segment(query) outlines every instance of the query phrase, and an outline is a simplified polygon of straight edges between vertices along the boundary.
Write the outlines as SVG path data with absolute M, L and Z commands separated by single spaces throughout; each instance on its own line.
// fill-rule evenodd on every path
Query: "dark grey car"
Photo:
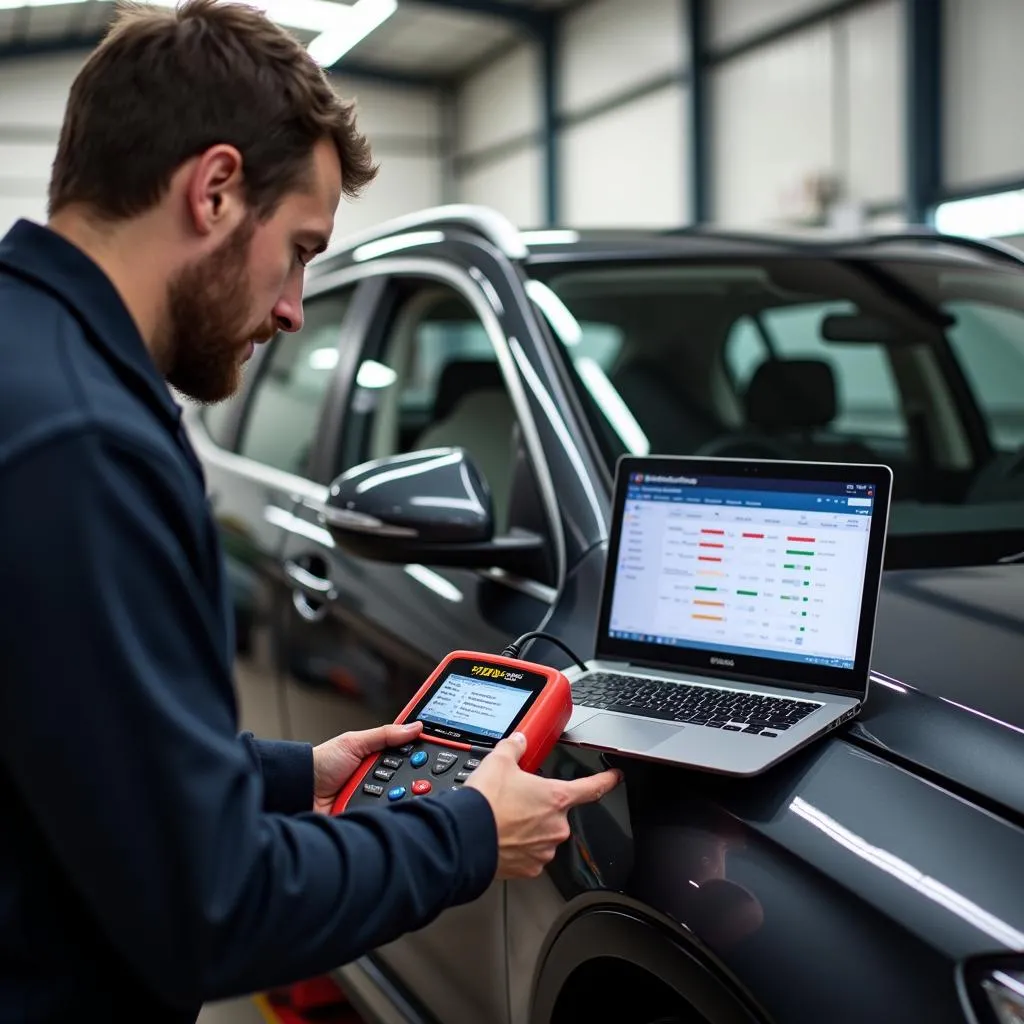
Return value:
M 227 548 L 237 607 L 240 695 L 246 723 L 262 732 L 312 740 L 392 718 L 437 662 L 453 648 L 500 651 L 515 636 L 542 625 L 589 657 L 606 547 L 612 465 L 625 451 L 887 462 L 895 472 L 894 500 L 868 707 L 856 721 L 763 776 L 741 782 L 620 759 L 626 783 L 600 805 L 574 811 L 572 836 L 541 880 L 494 885 L 482 899 L 340 971 L 339 977 L 371 1020 L 522 1024 L 577 1021 L 653 1022 L 1018 1022 L 1024 1018 L 1024 482 L 1024 263 L 996 247 L 926 234 L 830 242 L 715 233 L 519 233 L 495 213 L 459 206 L 391 223 L 318 262 L 309 276 L 304 330 L 261 351 L 235 401 L 187 416 Z M 438 479 L 406 472 L 411 451 L 463 448 L 493 491 L 493 536 L 466 548 L 437 533 Z M 390 460 L 394 508 L 349 508 L 348 527 L 325 516 L 334 478 L 370 460 Z M 600 767 L 596 752 L 558 748 L 544 770 L 568 778 Z M 530 656 L 564 665 L 560 652 L 538 643 Z

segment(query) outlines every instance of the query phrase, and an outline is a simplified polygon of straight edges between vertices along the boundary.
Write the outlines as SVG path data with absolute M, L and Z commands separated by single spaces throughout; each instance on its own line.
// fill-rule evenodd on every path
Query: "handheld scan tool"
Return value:
M 415 742 L 371 755 L 358 768 L 334 804 L 334 815 L 350 808 L 392 804 L 448 788 L 459 788 L 500 740 L 517 731 L 525 735 L 528 743 L 519 765 L 526 771 L 536 772 L 558 741 L 572 713 L 571 685 L 560 670 L 508 657 L 462 651 L 452 653 L 442 662 L 395 721 L 397 725 L 420 719 L 424 727 Z

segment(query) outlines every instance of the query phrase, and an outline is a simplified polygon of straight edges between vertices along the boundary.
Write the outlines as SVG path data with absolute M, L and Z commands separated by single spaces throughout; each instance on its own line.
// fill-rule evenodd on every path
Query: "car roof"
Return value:
M 498 248 L 508 259 L 535 268 L 555 264 L 668 259 L 844 258 L 848 259 L 909 258 L 992 266 L 993 262 L 1024 269 L 1024 253 L 997 242 L 946 235 L 924 228 L 878 233 L 848 234 L 822 229 L 767 229 L 744 231 L 704 226 L 664 230 L 637 228 L 596 229 L 548 228 L 521 231 L 495 209 L 467 204 L 454 204 L 423 210 L 387 221 L 334 243 L 312 266 L 318 273 L 398 253 L 406 254 L 424 246 L 440 244 L 455 235 Z

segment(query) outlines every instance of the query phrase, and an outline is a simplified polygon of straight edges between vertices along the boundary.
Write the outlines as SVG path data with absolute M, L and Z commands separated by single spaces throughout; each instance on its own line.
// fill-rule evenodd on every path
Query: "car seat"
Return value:
M 506 529 L 512 461 L 511 441 L 517 420 L 498 365 L 494 360 L 454 360 L 445 366 L 439 380 L 431 424 L 421 432 L 415 445 L 416 451 L 439 447 L 460 447 L 466 450 L 486 480 L 492 492 L 496 533 L 503 533 Z
M 819 439 L 814 433 L 833 423 L 838 413 L 836 380 L 831 365 L 824 360 L 802 359 L 783 360 L 773 359 L 760 364 L 742 397 L 747 425 L 745 430 L 704 447 L 698 454 L 753 458 L 796 458 L 845 462 L 875 461 L 875 455 L 869 447 L 857 441 Z
M 694 408 L 666 377 L 666 369 L 655 362 L 645 359 L 634 359 L 612 374 L 611 381 L 648 439 L 651 454 L 690 454 L 719 434 L 721 428 L 702 412 Z

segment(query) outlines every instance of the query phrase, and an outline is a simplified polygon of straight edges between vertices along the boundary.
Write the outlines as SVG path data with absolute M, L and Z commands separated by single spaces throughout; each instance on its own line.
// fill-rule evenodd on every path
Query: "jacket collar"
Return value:
M 181 410 L 158 371 L 133 319 L 113 284 L 101 268 L 80 249 L 49 228 L 19 219 L 0 242 L 0 268 L 52 294 L 68 308 L 83 326 L 86 339 L 109 360 L 127 373 L 133 390 L 161 415 L 176 425 L 180 422 Z

